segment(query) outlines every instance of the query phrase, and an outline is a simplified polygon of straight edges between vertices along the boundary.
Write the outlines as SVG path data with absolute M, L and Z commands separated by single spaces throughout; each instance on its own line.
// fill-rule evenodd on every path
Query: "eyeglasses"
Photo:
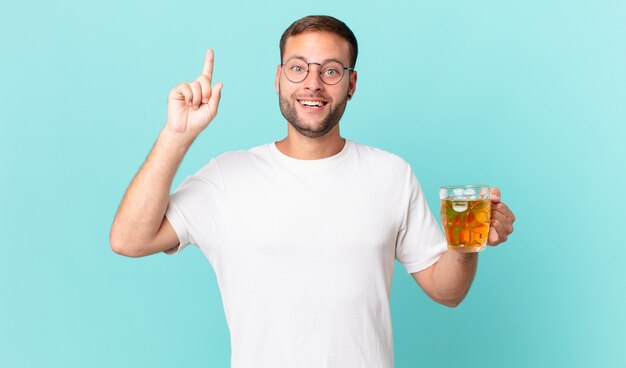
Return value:
M 318 63 L 308 63 L 301 59 L 297 58 L 292 58 L 282 64 L 285 77 L 290 81 L 294 83 L 299 83 L 306 79 L 310 70 L 310 65 L 315 64 L 319 66 L 319 74 L 322 82 L 328 85 L 333 85 L 339 83 L 342 79 L 346 71 L 352 71 L 355 69 L 350 67 L 344 67 L 339 61 L 328 61 L 322 64 Z

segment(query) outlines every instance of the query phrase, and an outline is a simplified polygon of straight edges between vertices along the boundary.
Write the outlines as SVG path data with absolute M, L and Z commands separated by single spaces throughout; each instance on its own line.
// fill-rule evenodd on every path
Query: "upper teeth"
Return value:
M 306 105 L 313 106 L 322 106 L 322 102 L 320 101 L 301 101 L 301 103 Z

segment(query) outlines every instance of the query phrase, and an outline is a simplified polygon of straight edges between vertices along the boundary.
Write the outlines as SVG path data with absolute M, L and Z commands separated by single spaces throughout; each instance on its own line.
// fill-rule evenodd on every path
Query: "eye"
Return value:
M 323 74 L 330 77 L 334 77 L 339 75 L 339 70 L 334 68 L 328 68 L 323 71 Z
M 294 65 L 290 67 L 290 71 L 296 73 L 301 73 L 305 72 L 305 68 L 303 66 L 299 65 Z

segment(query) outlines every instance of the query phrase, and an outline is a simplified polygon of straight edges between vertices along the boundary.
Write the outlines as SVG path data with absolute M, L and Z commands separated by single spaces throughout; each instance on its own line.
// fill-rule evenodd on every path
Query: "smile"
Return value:
M 318 109 L 326 105 L 327 103 L 326 101 L 316 100 L 297 100 L 299 104 L 300 104 L 305 107 L 313 109 Z

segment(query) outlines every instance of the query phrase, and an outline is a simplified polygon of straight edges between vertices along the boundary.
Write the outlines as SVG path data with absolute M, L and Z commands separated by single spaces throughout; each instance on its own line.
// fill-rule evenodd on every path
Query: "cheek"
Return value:
M 286 99 L 292 97 L 295 92 L 295 88 L 290 88 L 289 83 L 285 83 L 283 80 L 283 82 L 279 82 L 278 87 L 278 93 L 281 97 Z
M 350 89 L 348 85 L 344 85 L 339 88 L 332 94 L 334 102 L 337 103 L 342 102 L 347 99 L 348 95 L 349 93 L 350 95 Z
M 289 105 L 292 103 L 291 100 L 290 96 L 286 90 L 285 92 L 285 88 L 279 86 L 278 94 L 279 98 L 279 103 L 282 105 Z

